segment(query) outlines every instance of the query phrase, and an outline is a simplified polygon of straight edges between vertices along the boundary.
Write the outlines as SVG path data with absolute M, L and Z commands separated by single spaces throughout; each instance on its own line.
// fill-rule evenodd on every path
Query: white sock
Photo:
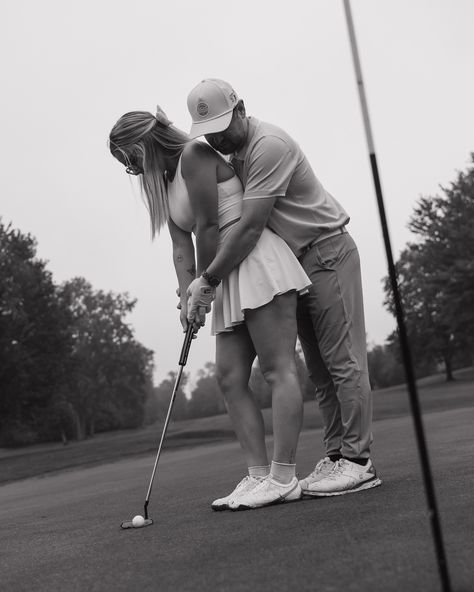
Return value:
M 295 476 L 295 472 L 296 464 L 289 464 L 272 461 L 271 465 L 271 469 L 270 473 L 272 478 L 279 483 L 286 484 L 290 483 Z
M 265 465 L 267 466 L 256 466 L 248 467 L 248 472 L 250 477 L 266 477 L 270 472 L 270 465 Z

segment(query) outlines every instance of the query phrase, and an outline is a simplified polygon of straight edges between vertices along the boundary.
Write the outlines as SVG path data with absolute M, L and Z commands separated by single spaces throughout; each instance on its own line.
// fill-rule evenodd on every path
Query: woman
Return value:
M 286 243 L 266 228 L 257 245 L 245 260 L 219 286 L 213 308 L 212 333 L 216 335 L 216 365 L 217 379 L 237 436 L 247 461 L 248 473 L 229 495 L 214 501 L 211 505 L 214 510 L 252 508 L 300 498 L 301 492 L 295 473 L 295 454 L 302 421 L 303 403 L 294 360 L 296 337 L 296 305 L 298 293 L 304 291 L 310 282 Z M 186 326 L 186 290 L 191 281 L 205 270 L 214 257 L 217 249 L 239 218 L 242 205 L 242 186 L 230 165 L 207 144 L 190 140 L 186 134 L 172 125 L 160 108 L 155 116 L 143 111 L 130 112 L 120 118 L 110 133 L 110 151 L 125 166 L 127 173 L 140 176 L 141 187 L 149 211 L 153 236 L 167 222 L 173 245 L 173 257 L 179 285 L 182 325 Z M 257 355 L 263 374 L 272 391 L 274 451 L 271 467 L 268 462 L 262 414 L 248 386 L 252 365 Z M 196 258 L 191 234 L 195 234 Z

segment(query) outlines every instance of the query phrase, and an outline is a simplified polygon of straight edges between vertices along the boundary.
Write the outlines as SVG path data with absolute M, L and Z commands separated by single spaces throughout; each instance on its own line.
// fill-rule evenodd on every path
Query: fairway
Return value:
M 249 512 L 211 512 L 209 505 L 212 498 L 227 493 L 245 469 L 237 442 L 232 441 L 164 451 L 149 509 L 155 525 L 144 529 L 121 531 L 120 522 L 141 512 L 154 456 L 150 454 L 9 483 L 0 487 L 0 518 L 2 526 L 1 589 L 9 592 L 32 591 L 198 591 L 295 590 L 321 591 L 434 592 L 440 588 L 411 417 L 402 412 L 388 413 L 388 392 L 376 398 L 376 410 L 386 408 L 374 425 L 375 444 L 373 460 L 383 481 L 382 487 L 342 497 L 303 501 Z M 474 590 L 474 539 L 472 439 L 474 419 L 474 405 L 468 406 L 461 395 L 450 399 L 455 408 L 429 411 L 424 418 L 453 588 L 455 592 L 468 592 Z M 297 457 L 299 473 L 305 475 L 322 453 L 320 429 L 310 427 L 303 432 Z M 441 382 L 429 386 L 421 400 L 437 401 L 444 386 Z M 472 380 L 458 382 L 454 388 L 472 395 Z M 398 406 L 395 395 L 392 410 Z

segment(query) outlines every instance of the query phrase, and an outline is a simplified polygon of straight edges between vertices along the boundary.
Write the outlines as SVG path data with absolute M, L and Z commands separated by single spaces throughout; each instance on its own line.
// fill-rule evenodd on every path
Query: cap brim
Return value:
M 219 132 L 225 130 L 229 126 L 232 119 L 233 111 L 234 110 L 230 110 L 229 112 L 223 115 L 213 119 L 207 121 L 199 122 L 194 122 L 191 127 L 189 135 L 191 139 L 196 138 L 200 136 Z

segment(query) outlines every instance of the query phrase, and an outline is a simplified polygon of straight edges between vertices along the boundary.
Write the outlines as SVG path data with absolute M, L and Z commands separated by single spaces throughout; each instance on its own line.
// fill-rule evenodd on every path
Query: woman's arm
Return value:
M 197 260 L 197 275 L 204 271 L 214 258 L 217 251 L 219 237 L 218 214 L 217 159 L 215 152 L 209 147 L 200 143 L 191 143 L 184 150 L 182 160 L 182 172 L 188 192 L 191 206 L 195 219 L 195 225 Z
M 178 281 L 180 303 L 181 307 L 180 312 L 180 319 L 184 330 L 187 328 L 187 299 L 186 292 L 189 285 L 196 276 L 196 268 L 194 248 L 191 234 L 181 229 L 169 218 L 168 225 L 173 247 L 173 261 Z

